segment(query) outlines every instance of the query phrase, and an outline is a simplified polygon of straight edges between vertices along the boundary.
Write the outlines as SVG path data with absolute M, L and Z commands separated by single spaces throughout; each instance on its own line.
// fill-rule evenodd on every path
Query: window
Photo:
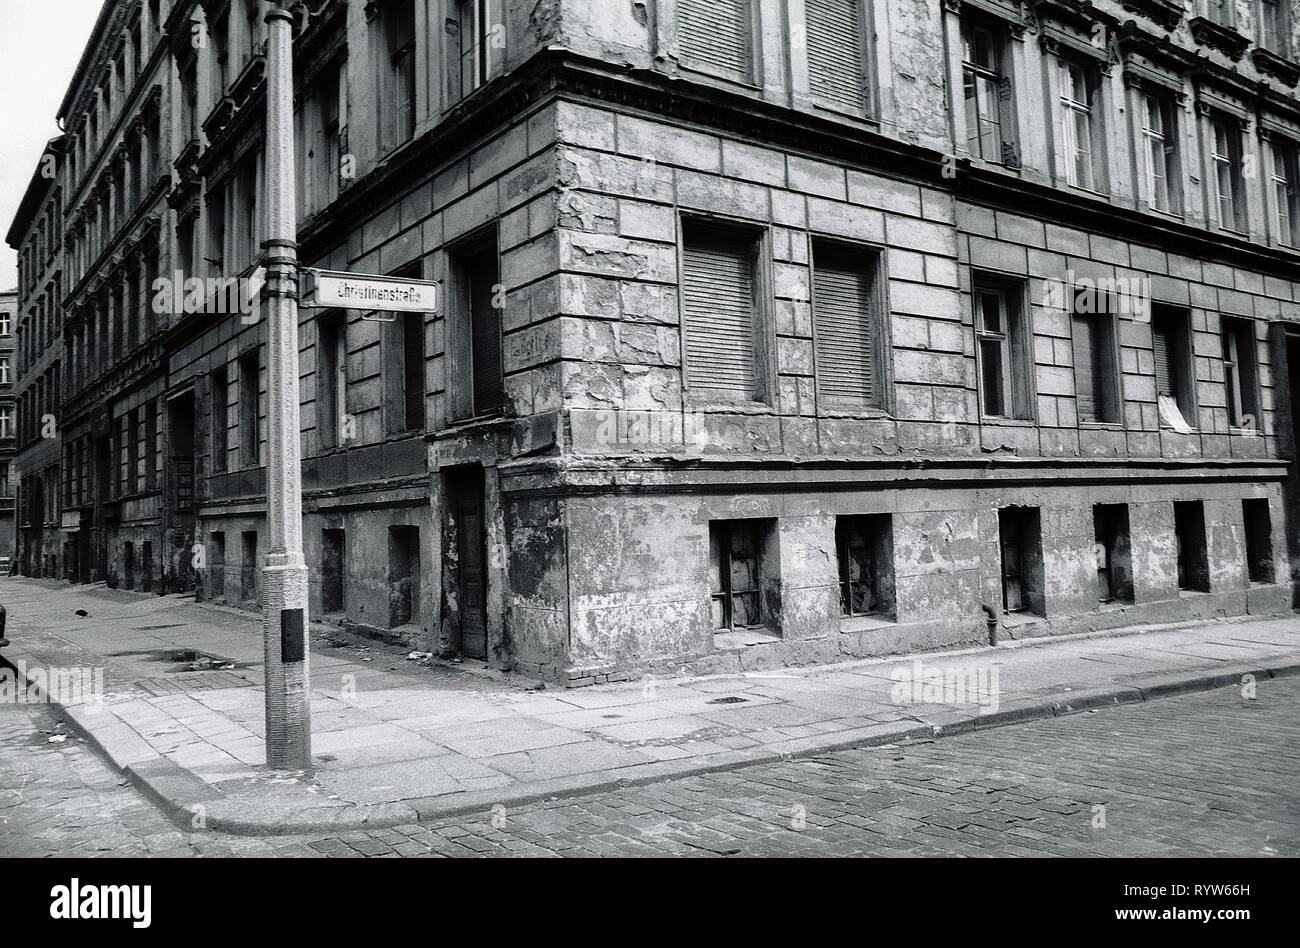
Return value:
M 189 279 L 196 276 L 194 268 L 194 217 L 188 217 L 176 224 L 177 265 L 182 279 Z
M 243 602 L 252 603 L 258 601 L 258 555 L 257 551 L 258 541 L 258 535 L 256 530 L 241 532 L 240 597 Z
M 7 385 L 11 383 L 10 372 L 10 359 L 7 357 L 0 357 L 0 385 Z
M 260 408 L 259 404 L 260 390 L 258 351 L 254 351 L 239 357 L 239 433 L 241 456 L 245 466 L 254 467 L 260 463 Z
M 1243 499 L 1243 515 L 1245 536 L 1248 580 L 1253 583 L 1275 583 L 1275 573 L 1272 546 L 1271 521 L 1269 501 L 1263 498 Z
M 13 413 L 13 409 L 11 405 L 0 406 L 0 439 L 6 439 L 14 436 Z
M 314 86 L 301 125 L 305 138 L 299 154 L 303 169 L 299 177 L 299 198 L 304 216 L 329 205 L 338 197 L 342 155 L 342 124 L 340 103 L 347 90 L 343 83 L 346 70 L 342 64 L 337 64 L 324 71 Z
M 1096 566 L 1097 570 L 1098 598 L 1101 603 L 1116 602 L 1133 603 L 1133 586 L 1128 508 L 1126 504 L 1096 504 L 1093 509 Z
M 144 490 L 155 490 L 157 486 L 158 442 L 158 408 L 156 403 L 151 403 L 145 410 L 146 419 L 143 448 L 144 458 Z
M 198 118 L 197 114 L 198 102 L 197 60 L 192 56 L 179 69 L 181 118 L 180 126 L 183 146 L 186 141 L 198 139 Z
M 500 0 L 459 0 L 456 13 L 460 96 L 465 96 L 486 83 L 499 70 L 501 63 L 500 37 L 504 28 Z
M 1077 63 L 1063 60 L 1059 63 L 1061 151 L 1059 164 L 1069 185 L 1097 191 L 1094 163 L 1093 99 L 1095 82 L 1088 69 Z
M 321 448 L 330 448 L 342 445 L 347 440 L 343 428 L 346 412 L 347 373 L 346 360 L 346 321 L 341 318 L 328 322 L 318 322 L 319 342 L 317 371 L 319 432 Z
M 1031 354 L 1030 334 L 1025 323 L 1022 288 L 1017 284 L 1004 283 L 977 274 L 974 278 L 974 315 L 982 409 L 985 416 L 1024 419 L 1032 419 Z
M 324 614 L 339 613 L 345 611 L 345 532 L 341 529 L 322 529 L 322 550 L 321 609 Z
M 1146 198 L 1151 209 L 1173 213 L 1177 213 L 1176 113 L 1168 99 L 1149 93 L 1142 93 L 1142 131 Z
M 1230 28 L 1234 26 L 1235 16 L 1235 0 L 1205 0 L 1207 18 L 1220 25 Z
M 1285 57 L 1289 52 L 1289 33 L 1284 2 L 1280 0 L 1259 0 L 1259 45 L 1265 49 Z
M 1162 306 L 1153 308 L 1152 317 L 1153 359 L 1157 398 L 1161 423 L 1181 433 L 1189 433 L 1190 427 L 1188 419 L 1195 420 L 1194 389 L 1191 376 L 1190 317 L 1187 311 Z
M 1075 312 L 1072 319 L 1072 341 L 1078 421 L 1085 423 L 1118 423 L 1120 419 L 1117 370 L 1114 348 L 1114 318 L 1108 314 L 1086 314 Z
M 242 58 L 245 65 L 259 54 L 261 27 L 263 21 L 261 13 L 261 0 L 244 0 L 245 32 L 247 43 L 244 54 Z
M 892 524 L 890 514 L 838 517 L 836 523 L 836 544 L 839 574 L 841 616 L 879 615 L 891 619 L 895 618 Z
M 1273 162 L 1271 172 L 1277 216 L 1277 241 L 1290 247 L 1300 245 L 1300 168 L 1299 151 L 1295 142 L 1274 136 L 1272 147 Z
M 1011 124 L 1009 110 L 1011 87 L 1009 77 L 1003 75 L 1003 44 L 1001 36 L 990 28 L 962 21 L 963 62 L 962 66 L 965 104 L 966 146 L 970 153 L 987 161 L 1002 163 L 1006 161 L 1013 146 L 1008 133 Z
M 227 469 L 229 391 L 227 366 L 223 365 L 212 372 L 210 394 L 211 416 L 210 420 L 212 445 L 211 453 L 212 471 L 224 473 Z
M 766 373 L 759 368 L 759 358 L 764 349 L 760 335 L 760 316 L 757 301 L 758 239 L 748 233 L 688 222 L 685 226 L 682 259 L 682 305 L 687 358 L 686 385 L 704 398 L 738 402 L 762 401 L 766 394 Z
M 815 347 L 818 396 L 829 405 L 844 408 L 881 407 L 883 402 L 881 380 L 882 344 L 880 339 L 882 318 L 876 288 L 878 258 L 875 252 L 817 239 L 813 244 L 813 300 Z
M 501 309 L 502 289 L 499 280 L 499 265 L 495 232 L 488 238 L 460 251 L 453 257 L 453 263 L 464 344 L 462 365 L 469 370 L 461 373 L 465 396 L 459 414 L 465 417 L 486 415 L 500 411 L 504 404 L 504 388 L 501 335 L 502 331 Z
M 419 528 L 412 526 L 391 526 L 389 530 L 389 625 L 394 628 L 419 621 L 419 608 L 420 602 L 418 565 L 420 561 Z
M 207 203 L 208 235 L 207 255 L 204 260 L 209 266 L 210 272 L 216 275 L 222 275 L 225 255 L 226 237 L 226 189 L 222 187 L 212 188 L 212 194 Z
M 218 101 L 224 96 L 230 80 L 229 69 L 229 10 L 224 10 L 212 23 L 209 31 L 212 43 L 212 57 L 213 61 L 212 80 L 213 102 Z
M 1247 429 L 1259 429 L 1260 423 L 1257 388 L 1257 348 L 1253 323 L 1246 320 L 1221 318 L 1221 327 L 1224 379 L 1227 394 L 1226 405 L 1230 425 Z
M 1179 590 L 1208 592 L 1210 588 L 1203 503 L 1199 501 L 1174 502 L 1175 537 L 1177 548 L 1177 573 Z
M 1224 117 L 1211 119 L 1212 143 L 1211 159 L 1219 224 L 1222 228 L 1240 231 L 1245 231 L 1244 187 L 1242 182 L 1241 137 L 1231 119 Z
M 259 235 L 261 230 L 258 217 L 257 156 L 253 154 L 247 157 L 240 167 L 238 179 L 238 197 L 237 240 L 235 240 L 229 269 L 232 274 L 241 272 L 255 263 L 259 255 Z
M 806 27 L 805 38 L 811 96 L 821 105 L 855 115 L 864 115 L 868 110 L 869 89 L 864 5 L 862 0 L 805 0 Z
M 679 50 L 684 63 L 688 67 L 742 83 L 754 81 L 754 33 L 753 0 L 678 0 L 676 25 Z
M 425 313 L 404 313 L 396 325 L 400 327 L 403 376 L 403 404 L 404 430 L 422 430 L 425 423 L 426 366 L 425 359 Z
M 762 554 L 764 534 L 771 529 L 771 521 L 748 520 L 710 521 L 710 585 L 712 627 L 716 632 L 764 626 Z
M 4 312 L 0 314 L 0 336 L 6 336 L 11 334 L 12 330 L 12 318 L 10 312 Z
M 999 536 L 1004 613 L 1026 612 L 1045 615 L 1044 570 L 1041 543 L 1040 512 L 1038 508 L 1010 507 L 999 509 Z
M 391 116 L 389 120 L 390 143 L 395 145 L 410 138 L 414 132 L 416 112 L 415 54 L 416 50 L 415 27 L 415 9 L 413 0 L 390 0 L 383 13 L 388 59 Z
M 6 498 L 11 497 L 10 472 L 10 463 L 7 461 L 0 461 L 0 497 Z M 0 433 L 0 437 L 5 436 Z

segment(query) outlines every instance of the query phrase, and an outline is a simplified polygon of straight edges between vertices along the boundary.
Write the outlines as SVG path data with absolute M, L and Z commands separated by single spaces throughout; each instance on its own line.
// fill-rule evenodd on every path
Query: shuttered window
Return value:
M 679 51 L 686 65 L 737 81 L 748 82 L 753 80 L 753 0 L 677 0 L 677 30 Z
M 1180 410 L 1185 414 L 1190 413 L 1193 407 L 1189 349 L 1190 315 L 1187 310 L 1157 305 L 1154 309 L 1152 317 L 1154 367 L 1157 395 L 1167 395 L 1174 398 Z
M 756 259 L 754 238 L 709 228 L 693 227 L 687 230 L 683 253 L 683 311 L 687 348 L 687 381 L 690 388 L 708 397 L 741 401 L 755 400 L 761 396 L 756 360 L 757 315 L 755 301 Z
M 865 113 L 867 106 L 867 87 L 865 63 L 863 0 L 806 0 L 806 42 L 810 88 L 813 97 L 826 105 L 858 114 Z
M 847 407 L 866 407 L 879 405 L 877 336 L 878 326 L 873 287 L 876 262 L 873 255 L 822 242 L 814 242 L 813 301 L 818 396 L 827 402 Z
M 1114 423 L 1119 421 L 1116 403 L 1113 375 L 1114 367 L 1111 351 L 1110 322 L 1107 316 L 1076 314 L 1073 319 L 1073 353 L 1077 415 L 1080 422 Z

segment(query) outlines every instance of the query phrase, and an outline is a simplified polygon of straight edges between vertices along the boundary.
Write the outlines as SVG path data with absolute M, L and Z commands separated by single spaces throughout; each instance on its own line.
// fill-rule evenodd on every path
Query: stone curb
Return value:
M 1251 674 L 1258 681 L 1300 674 L 1300 656 L 1282 656 L 1245 670 L 1160 673 L 1133 684 L 1085 689 L 1068 694 L 1016 699 L 992 714 L 955 710 L 856 729 L 836 735 L 791 739 L 761 748 L 714 755 L 705 763 L 693 764 L 679 760 L 632 766 L 609 776 L 576 775 L 531 782 L 516 789 L 481 791 L 381 804 L 314 805 L 304 808 L 280 799 L 269 803 L 251 798 L 231 797 L 152 749 L 125 725 L 94 728 L 88 719 L 104 713 L 56 703 L 78 733 L 104 756 L 181 828 L 225 832 L 233 835 L 274 836 L 384 828 L 489 810 L 496 805 L 520 806 L 552 799 L 572 797 L 855 748 L 892 746 L 1235 685 Z M 195 827 L 194 820 L 201 812 L 203 827 Z

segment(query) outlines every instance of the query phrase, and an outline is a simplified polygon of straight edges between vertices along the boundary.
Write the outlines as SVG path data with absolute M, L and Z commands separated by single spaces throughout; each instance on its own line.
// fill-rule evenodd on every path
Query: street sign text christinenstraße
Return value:
M 436 281 L 424 281 L 393 277 L 303 268 L 304 281 L 301 305 L 312 307 L 436 313 L 438 309 L 439 285 Z

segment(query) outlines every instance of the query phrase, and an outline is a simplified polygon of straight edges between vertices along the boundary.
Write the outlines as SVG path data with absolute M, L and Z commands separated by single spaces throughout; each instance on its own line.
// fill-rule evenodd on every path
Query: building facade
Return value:
M 1293 0 L 643 0 L 329 0 L 299 14 L 297 41 L 299 256 L 307 266 L 440 280 L 444 305 L 426 316 L 303 308 L 300 325 L 304 518 L 313 617 L 574 685 L 661 671 L 729 671 L 1146 623 L 1287 610 L 1297 541 L 1293 394 L 1300 371 L 1299 12 Z M 20 426 L 52 401 L 61 407 L 57 437 L 19 443 L 22 483 L 56 505 L 39 527 L 23 513 L 23 569 L 118 585 L 255 605 L 265 519 L 265 327 L 242 299 L 260 258 L 265 3 L 108 2 L 64 103 L 58 182 L 37 183 L 9 237 L 24 259 L 19 330 L 52 298 L 57 317 L 19 370 Z M 64 223 L 53 270 L 29 259 L 47 201 Z
M 0 574 L 8 575 L 16 548 L 16 527 L 13 491 L 16 411 L 14 393 L 15 368 L 14 361 L 14 335 L 17 311 L 17 290 L 0 292 Z

